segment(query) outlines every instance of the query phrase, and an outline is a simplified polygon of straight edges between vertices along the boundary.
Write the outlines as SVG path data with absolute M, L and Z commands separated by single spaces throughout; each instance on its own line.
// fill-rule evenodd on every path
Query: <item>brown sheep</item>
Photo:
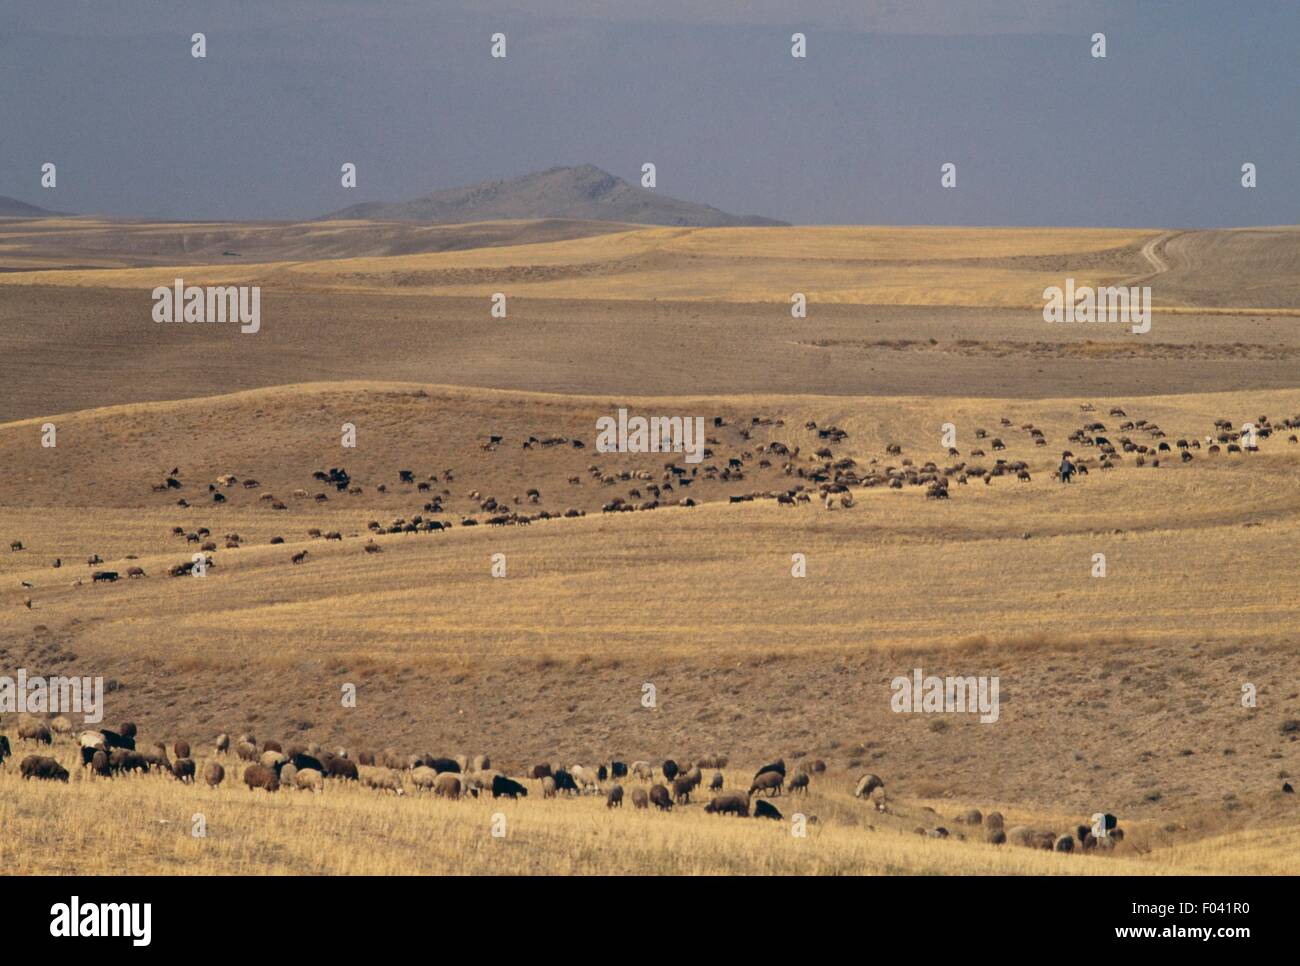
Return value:
M 809 776 L 806 772 L 800 771 L 791 778 L 788 786 L 788 790 L 790 794 L 802 793 L 806 796 L 810 782 Z
M 548 774 L 542 778 L 542 789 L 544 798 L 554 798 L 556 795 L 556 783 L 554 778 Z M 634 791 L 634 801 L 636 797 L 636 793 Z
M 196 767 L 194 761 L 187 757 L 179 758 L 172 764 L 172 773 L 179 780 L 184 783 L 192 783 L 194 779 Z
M 711 814 L 730 814 L 742 817 L 748 817 L 749 811 L 749 796 L 736 792 L 715 796 L 705 807 L 705 812 Z
M 44 722 L 28 719 L 20 721 L 17 732 L 18 740 L 34 742 L 47 745 L 52 743 L 52 731 Z
M 358 766 L 348 759 L 333 756 L 329 756 L 328 760 L 321 759 L 326 768 L 326 777 L 355 781 L 359 780 Z
M 722 773 L 720 771 L 716 771 L 710 781 L 709 790 L 714 792 L 719 791 L 723 788 L 724 781 Z
M 451 772 L 442 772 L 436 774 L 433 787 L 436 796 L 454 799 L 460 798 L 463 790 L 463 784 L 458 774 Z
M 623 787 L 619 784 L 615 784 L 608 793 L 607 798 L 607 808 L 621 807 L 623 802 L 624 792 Z
M 785 776 L 778 772 L 763 772 L 755 778 L 749 790 L 750 795 L 766 792 L 770 796 L 781 794 Z
M 255 744 L 245 740 L 241 740 L 236 746 L 236 753 L 241 760 L 252 762 L 258 762 L 260 756 Z
M 273 769 L 260 765 L 255 764 L 247 767 L 244 772 L 243 780 L 250 790 L 261 788 L 269 792 L 276 792 L 279 787 L 279 778 Z
M 205 769 L 204 780 L 208 786 L 213 788 L 217 787 L 224 781 L 225 773 L 223 766 L 215 761 L 210 761 Z
M 649 800 L 660 810 L 665 811 L 669 811 L 673 808 L 673 803 L 668 790 L 663 784 L 656 784 L 651 787 L 649 794 Z
M 102 750 L 95 750 L 90 761 L 90 766 L 94 774 L 103 777 L 110 777 L 112 773 L 108 754 Z
M 215 752 L 218 754 L 224 754 L 228 753 L 230 746 L 230 738 L 228 734 L 222 733 L 217 736 L 215 744 Z
M 672 783 L 673 800 L 677 804 L 682 804 L 689 803 L 690 798 L 690 794 L 694 787 L 688 779 L 684 778 L 677 778 Z
M 45 756 L 38 756 L 32 755 L 24 759 L 19 767 L 23 780 L 37 779 L 61 781 L 65 783 L 69 780 L 69 773 L 53 758 Z
M 177 758 L 189 758 L 191 750 L 189 744 L 184 741 L 176 741 L 173 746 L 173 752 Z

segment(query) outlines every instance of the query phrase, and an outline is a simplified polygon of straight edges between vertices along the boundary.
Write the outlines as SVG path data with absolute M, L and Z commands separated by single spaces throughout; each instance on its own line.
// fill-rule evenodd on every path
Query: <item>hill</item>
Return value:
M 25 218 L 37 218 L 49 216 L 55 212 L 30 204 L 8 196 L 0 195 L 0 217 Z
M 401 203 L 369 202 L 349 207 L 325 216 L 325 220 L 353 219 L 403 221 L 430 223 L 459 223 L 508 219 L 562 218 L 687 227 L 769 226 L 786 224 L 764 217 L 732 215 L 707 205 L 675 199 L 632 184 L 591 164 L 566 167 L 556 167 L 507 180 L 489 181 L 463 187 L 442 190 Z

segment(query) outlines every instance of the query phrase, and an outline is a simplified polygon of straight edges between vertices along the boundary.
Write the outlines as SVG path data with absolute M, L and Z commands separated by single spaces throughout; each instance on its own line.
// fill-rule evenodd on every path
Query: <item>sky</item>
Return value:
M 0 193 L 57 210 L 159 219 L 304 219 L 367 200 L 405 200 L 434 190 L 588 161 L 637 184 L 643 162 L 655 163 L 660 193 L 725 209 L 806 224 L 1054 225 L 1199 228 L 1300 223 L 1300 2 L 1291 0 L 923 0 L 791 2 L 787 0 L 194 0 L 87 2 L 0 0 Z M 491 34 L 506 34 L 507 58 L 490 57 Z M 340 185 L 342 163 L 358 165 L 358 187 Z M 791 34 L 807 35 L 807 58 L 791 57 Z M 44 162 L 57 164 L 57 188 L 39 184 Z M 207 58 L 190 56 L 194 32 L 206 34 Z M 939 184 L 944 162 L 957 165 L 956 188 Z M 1106 59 L 1089 55 L 1095 32 L 1106 34 Z M 1245 162 L 1257 165 L 1257 187 L 1240 186 Z

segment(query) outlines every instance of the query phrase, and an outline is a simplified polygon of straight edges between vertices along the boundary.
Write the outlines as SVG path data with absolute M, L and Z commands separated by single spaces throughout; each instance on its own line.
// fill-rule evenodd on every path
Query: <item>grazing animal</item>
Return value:
M 247 767 L 244 772 L 243 779 L 250 791 L 260 788 L 270 792 L 276 792 L 279 788 L 279 779 L 275 770 L 259 764 L 255 764 Z
M 497 773 L 493 778 L 491 787 L 493 798 L 506 797 L 513 798 L 526 797 L 528 793 L 526 788 L 520 783 Z
M 331 756 L 325 763 L 326 767 L 326 777 L 355 781 L 359 781 L 359 773 L 357 764 L 348 759 L 335 756 Z
M 770 796 L 781 794 L 784 779 L 784 775 L 778 772 L 769 771 L 760 773 L 754 780 L 749 790 L 750 795 L 766 792 Z
M 39 744 L 52 744 L 52 733 L 50 728 L 43 722 L 31 720 L 24 720 L 19 723 L 17 734 L 20 741 L 33 741 Z
M 766 773 L 776 773 L 784 777 L 786 773 L 786 766 L 783 759 L 779 759 L 774 762 L 763 765 L 755 774 L 755 779 Z
M 217 787 L 224 781 L 225 773 L 223 766 L 219 763 L 211 760 L 204 769 L 204 781 L 208 786 L 213 788 Z
M 554 778 L 549 775 L 545 775 L 541 780 L 543 795 L 544 798 L 554 798 L 556 795 L 556 783 Z
M 649 805 L 649 800 L 646 790 L 638 787 L 632 790 L 632 801 L 635 808 L 640 809 L 646 809 Z
M 2 765 L 5 759 L 12 754 L 11 748 L 8 737 L 4 735 L 0 735 L 0 765 Z
M 724 782 L 722 773 L 720 771 L 716 771 L 711 778 L 709 786 L 709 790 L 714 792 L 719 791 L 723 788 Z
M 627 777 L 628 773 L 628 766 L 625 762 L 617 761 L 613 761 L 610 766 L 610 774 L 614 779 Z
M 671 759 L 667 759 L 663 764 L 661 769 L 666 780 L 670 782 L 676 777 L 679 772 L 679 768 L 676 762 Z
M 172 765 L 172 774 L 179 780 L 184 783 L 192 783 L 194 780 L 196 768 L 194 761 L 187 757 L 183 757 L 176 760 Z
M 70 774 L 53 757 L 32 755 L 25 758 L 20 765 L 20 772 L 23 780 L 37 779 L 67 782 Z
M 760 799 L 755 801 L 754 806 L 754 817 L 778 820 L 782 819 L 782 814 L 774 805 L 764 800 Z
M 540 764 L 534 766 L 531 770 L 529 777 L 535 780 L 540 780 L 551 776 L 552 772 L 550 764 Z
M 860 798 L 869 798 L 877 788 L 883 789 L 884 783 L 878 776 L 869 773 L 862 776 L 855 789 L 854 796 Z
M 649 799 L 660 811 L 671 811 L 673 803 L 668 790 L 663 784 L 654 784 L 649 791 Z
M 673 796 L 676 804 L 680 804 L 689 803 L 690 794 L 694 787 L 688 779 L 684 778 L 677 778 L 672 782 Z
M 624 792 L 622 785 L 616 783 L 608 793 L 606 803 L 608 808 L 622 807 Z
M 464 787 L 459 774 L 454 772 L 441 772 L 435 777 L 433 788 L 435 795 L 446 798 L 457 799 L 461 797 Z
M 805 772 L 801 771 L 795 775 L 791 779 L 788 786 L 788 790 L 790 794 L 802 793 L 806 795 L 810 782 L 809 775 Z
M 654 776 L 653 768 L 647 761 L 637 761 L 632 763 L 631 768 L 632 773 L 639 779 L 646 781 L 652 781 Z
M 149 772 L 149 761 L 144 755 L 131 749 L 119 747 L 112 749 L 108 756 L 108 764 L 113 773 L 137 771 Z
M 294 785 L 301 790 L 308 790 L 318 793 L 324 792 L 324 777 L 322 772 L 316 769 L 308 768 L 297 770 L 293 777 Z
M 173 747 L 173 751 L 177 758 L 189 758 L 191 750 L 189 744 L 184 741 L 176 741 Z
M 110 777 L 112 773 L 108 754 L 102 750 L 95 750 L 92 755 L 89 764 L 94 774 L 103 777 Z
M 715 796 L 705 807 L 705 812 L 711 814 L 729 814 L 741 817 L 748 817 L 749 811 L 749 796 L 736 792 Z
M 575 794 L 579 793 L 579 789 L 572 775 L 563 769 L 555 770 L 552 776 L 558 791 L 562 791 L 571 792 Z
M 361 783 L 370 788 L 383 791 L 390 791 L 398 796 L 402 796 L 404 792 L 400 774 L 393 769 L 378 767 L 367 767 L 359 769 L 359 778 Z M 333 758 L 330 763 L 347 759 Z

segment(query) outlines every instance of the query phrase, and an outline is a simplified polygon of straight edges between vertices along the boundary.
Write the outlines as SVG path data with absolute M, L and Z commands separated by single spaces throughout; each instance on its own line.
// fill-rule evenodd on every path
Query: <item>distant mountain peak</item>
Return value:
M 435 224 L 514 219 L 564 218 L 689 227 L 780 225 L 785 223 L 763 217 L 733 215 L 707 205 L 673 198 L 632 184 L 592 164 L 588 163 L 570 166 L 557 166 L 506 180 L 487 181 L 458 188 L 444 189 L 403 202 L 364 202 L 324 216 L 324 220 L 355 219 L 401 221 Z
M 11 197 L 0 195 L 0 217 L 32 218 L 49 216 L 57 213 L 19 200 Z

